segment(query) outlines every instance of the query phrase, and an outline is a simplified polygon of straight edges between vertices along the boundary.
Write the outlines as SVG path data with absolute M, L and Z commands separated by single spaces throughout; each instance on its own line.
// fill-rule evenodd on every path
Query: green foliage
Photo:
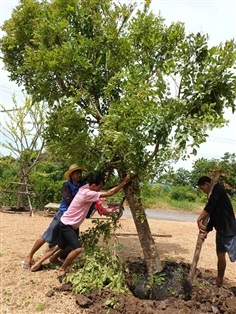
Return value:
M 169 187 L 161 184 L 154 184 L 146 183 L 142 185 L 142 192 L 145 197 L 153 197 L 151 196 L 159 197 L 164 196 L 162 195 L 168 193 L 169 189 Z
M 155 285 L 159 285 L 159 286 L 163 284 L 166 281 L 165 274 L 161 274 L 162 273 L 158 274 L 155 274 L 151 276 L 149 276 L 149 280 L 148 287 L 149 289 L 153 289 L 151 288 Z
M 45 309 L 45 305 L 41 303 L 39 303 L 40 304 L 37 304 L 35 309 L 37 310 L 35 311 L 44 311 Z
M 208 280 L 207 282 L 204 282 L 193 284 L 193 286 L 198 288 L 203 289 L 207 287 L 211 286 L 211 282 L 210 284 Z
M 188 177 L 189 182 L 194 186 L 196 186 L 199 178 L 204 175 L 211 176 L 212 172 L 217 171 L 220 173 L 219 181 L 223 184 L 229 195 L 232 197 L 235 195 L 236 187 L 236 178 L 235 174 L 236 168 L 236 154 L 225 153 L 224 156 L 218 159 L 213 159 L 215 158 L 209 160 L 205 158 L 200 158 L 195 161 L 193 165 L 193 169 L 188 175 L 184 176 L 179 180 L 179 184 L 184 185 L 184 180 Z M 184 173 L 182 169 L 178 169 L 176 173 L 177 174 L 180 172 Z
M 50 202 L 61 203 L 61 189 L 62 183 L 66 180 L 62 178 L 64 173 L 69 167 L 62 161 L 54 157 L 48 153 L 44 152 L 39 159 L 39 160 L 33 171 L 29 174 L 28 179 L 29 183 L 32 184 L 31 191 L 35 193 L 35 195 L 33 194 L 31 198 L 33 208 L 39 210 L 43 209 L 44 205 Z M 7 187 L 11 190 L 18 190 L 15 188 L 13 189 L 12 181 L 17 181 L 17 176 L 20 172 L 20 162 L 19 158 L 14 159 L 10 156 L 5 156 L 7 157 L 0 158 L 0 171 L 1 175 L 0 186 L 1 189 L 6 189 Z M 0 199 L 0 204 L 12 206 L 16 206 L 17 202 L 17 193 L 2 193 L 2 197 Z M 27 198 L 26 201 L 27 204 Z
M 236 172 L 236 155 L 234 152 L 233 154 L 225 153 L 223 157 L 220 160 L 218 165 L 219 165 L 222 178 L 225 184 L 225 186 L 229 191 L 233 189 L 235 190 L 236 188 L 236 176 L 234 175 Z
M 193 184 L 192 179 L 191 172 L 183 168 L 179 168 L 175 173 L 172 183 L 174 185 L 191 186 L 189 185 Z
M 46 111 L 46 107 L 45 103 L 41 102 L 42 103 L 34 102 L 31 97 L 26 97 L 24 101 L 23 105 L 19 106 L 16 101 L 15 97 L 13 97 L 13 101 L 14 105 L 10 112 L 3 104 L 0 104 L 0 107 L 6 116 L 7 118 L 2 126 L 1 131 L 1 135 L 6 140 L 1 144 L 12 153 L 11 154 L 19 159 L 19 164 L 22 169 L 22 173 L 28 173 L 28 168 L 32 167 L 39 157 L 39 156 L 43 149 L 44 145 L 43 133 L 44 131 Z
M 204 175 L 210 176 L 211 171 L 212 171 L 218 167 L 219 161 L 220 160 L 214 159 L 209 160 L 205 158 L 200 158 L 196 160 L 193 165 L 193 169 L 191 173 L 192 180 L 195 184 L 196 185 L 198 181 L 199 178 Z
M 68 283 L 70 281 L 73 287 L 73 292 L 78 293 L 84 293 L 92 291 L 94 289 L 100 290 L 105 288 L 117 293 L 122 293 L 128 289 L 125 282 L 125 272 L 126 270 L 122 262 L 115 253 L 115 249 L 123 249 L 122 245 L 113 248 L 113 251 L 109 248 L 102 248 L 98 247 L 98 242 L 101 238 L 103 242 L 107 244 L 112 232 L 118 227 L 116 222 L 112 218 L 105 221 L 101 221 L 97 219 L 92 221 L 93 226 L 80 235 L 82 240 L 84 252 L 82 257 L 72 267 L 69 274 L 66 279 Z
M 135 286 L 142 280 L 143 276 L 144 275 L 133 273 L 132 276 L 132 285 Z
M 102 290 L 103 289 L 108 289 L 118 294 L 123 293 L 128 290 L 128 289 L 125 283 L 125 277 L 124 268 L 120 259 L 116 255 L 112 254 L 109 249 L 101 248 L 95 248 L 84 254 L 84 256 L 78 261 L 80 262 L 74 264 L 70 272 L 66 278 L 66 281 L 72 284 L 74 293 L 85 293 L 90 292 L 94 289 Z
M 50 107 L 48 111 L 46 137 L 48 147 L 57 155 L 72 160 L 79 157 L 82 162 L 90 161 L 88 167 L 92 169 L 111 165 L 121 173 L 133 170 L 142 181 L 146 178 L 153 178 L 162 172 L 170 160 L 177 160 L 190 147 L 194 155 L 200 143 L 205 141 L 207 129 L 222 126 L 227 122 L 223 117 L 224 107 L 235 109 L 235 74 L 233 70 L 235 63 L 235 43 L 230 40 L 218 46 L 208 47 L 208 36 L 200 34 L 186 34 L 183 23 L 173 23 L 169 26 L 165 25 L 164 18 L 149 11 L 149 1 L 138 5 L 132 4 L 121 4 L 115 0 L 89 1 L 84 0 L 64 2 L 60 0 L 47 1 L 25 0 L 20 2 L 10 19 L 3 24 L 2 46 L 3 60 L 12 80 L 24 85 L 27 92 L 37 101 L 46 100 Z M 177 90 L 176 95 L 172 92 L 174 84 Z
M 36 181 L 34 177 L 32 180 L 33 185 L 34 183 L 34 189 L 37 194 L 39 197 L 35 199 L 34 205 L 38 210 L 43 209 L 43 206 L 51 202 L 54 203 L 60 203 L 62 199 L 61 193 L 61 189 L 63 181 L 59 181 L 54 182 L 48 178 L 42 177 L 38 174 Z
M 28 180 L 30 173 L 37 163 L 44 147 L 43 131 L 45 124 L 46 107 L 44 103 L 34 102 L 30 97 L 26 98 L 24 103 L 22 106 L 18 106 L 14 96 L 13 101 L 14 105 L 12 110 L 7 110 L 1 103 L 0 106 L 7 117 L 4 125 L 1 125 L 1 131 L 0 129 L 1 136 L 5 139 L 2 144 L 12 155 L 16 156 L 16 161 L 18 161 L 18 166 L 19 170 L 14 181 L 19 185 L 14 189 L 15 183 L 11 185 L 12 190 L 18 191 L 20 192 L 13 197 L 16 198 L 15 205 L 18 207 L 25 207 L 28 202 L 28 200 L 25 193 L 27 189 L 31 190 L 29 186 L 25 186 L 25 184 L 29 184 L 29 180 Z
M 175 186 L 168 184 L 164 185 L 160 184 L 151 185 L 149 184 L 145 184 L 142 190 L 142 200 L 145 208 L 168 209 L 195 211 L 202 207 L 206 200 L 206 196 L 197 189 L 190 186 Z
M 197 197 L 196 193 L 196 189 L 194 190 L 193 188 L 184 186 L 173 186 L 172 189 L 171 194 L 171 198 L 178 201 L 186 200 L 190 202 L 192 202 L 196 201 Z
M 169 197 L 170 191 L 170 187 L 169 185 L 155 184 L 149 184 L 147 183 L 142 186 L 141 194 L 143 203 L 143 204 L 145 208 L 153 208 L 153 206 L 156 207 L 155 205 L 157 204 L 157 200 L 163 200 Z
M 166 176 L 163 184 L 155 184 L 145 183 L 141 185 L 141 197 L 145 208 L 160 208 L 173 207 L 181 209 L 193 210 L 202 207 L 206 200 L 206 196 L 197 189 L 192 190 L 192 184 L 196 185 L 198 178 L 203 175 L 209 175 L 212 169 L 219 165 L 222 173 L 225 174 L 221 179 L 232 188 L 228 190 L 230 195 L 235 187 L 236 174 L 235 167 L 235 155 L 226 153 L 223 157 L 218 160 L 209 160 L 201 158 L 194 163 L 192 171 L 187 171 L 189 185 L 186 185 L 185 172 L 181 169 L 177 170 L 169 180 Z M 38 197 L 32 199 L 36 208 L 39 209 L 44 205 L 50 202 L 61 202 L 61 188 L 63 175 L 68 166 L 61 161 L 56 159 L 51 155 L 44 153 L 41 158 L 30 178 Z M 18 160 L 9 156 L 0 158 L 0 168 L 1 178 L 0 185 L 2 189 L 7 186 L 9 182 L 14 181 L 14 177 L 19 171 Z M 0 203 L 6 205 L 15 205 L 17 200 L 16 195 L 9 193 L 5 193 L 0 199 Z M 171 190 L 174 185 L 174 181 L 179 183 L 177 195 L 171 198 Z M 112 199 L 116 200 L 122 198 L 122 194 L 117 194 Z M 232 196 L 232 201 L 235 208 L 236 198 Z M 111 181 L 113 186 L 116 182 Z M 178 180 L 174 179 L 176 174 Z M 176 192 L 174 187 L 174 194 Z M 194 197 L 192 193 L 196 194 Z M 190 189 L 190 195 L 188 189 Z M 193 202 L 193 197 L 195 201 Z
M 105 303 L 106 307 L 110 308 L 115 309 L 119 304 L 117 297 L 112 297 L 112 298 L 107 300 Z
M 19 171 L 19 166 L 18 161 L 11 156 L 6 156 L 1 158 L 0 159 L 0 191 L 6 188 L 9 184 L 9 182 L 14 181 L 14 179 L 18 173 Z M 17 202 L 17 196 L 11 193 L 3 193 L 2 191 L 0 201 L 0 205 L 7 205 L 5 204 L 15 205 Z
M 6 182 L 10 181 L 8 180 L 16 176 L 19 170 L 18 161 L 11 156 L 6 156 L 1 158 L 0 159 L 0 175 L 1 179 L 0 184 L 2 186 L 4 186 L 5 182 Z
M 109 219 L 106 221 L 102 221 L 98 219 L 96 219 L 92 220 L 93 227 L 88 228 L 85 232 L 81 233 L 81 241 L 82 239 L 84 249 L 86 252 L 93 251 L 96 247 L 98 243 L 100 238 L 103 237 L 103 242 L 107 244 L 109 240 L 111 235 L 112 234 L 110 233 L 120 226 L 117 223 L 117 222 L 113 216 L 109 216 Z

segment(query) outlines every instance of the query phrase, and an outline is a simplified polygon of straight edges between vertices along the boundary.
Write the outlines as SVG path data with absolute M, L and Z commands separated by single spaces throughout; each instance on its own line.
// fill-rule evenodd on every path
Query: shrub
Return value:
M 171 198 L 175 200 L 180 201 L 186 200 L 190 202 L 194 202 L 198 199 L 197 198 L 196 190 L 195 190 L 192 188 L 184 186 L 174 186 L 172 189 L 171 194 Z

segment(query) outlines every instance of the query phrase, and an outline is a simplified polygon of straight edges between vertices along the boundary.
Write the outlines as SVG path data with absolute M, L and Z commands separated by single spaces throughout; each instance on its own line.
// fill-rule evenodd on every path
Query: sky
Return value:
M 236 20 L 235 16 L 236 12 L 236 0 L 224 0 L 220 1 L 214 0 L 162 0 L 164 1 L 152 0 L 152 10 L 157 13 L 160 12 L 161 15 L 165 20 L 167 24 L 174 22 L 180 21 L 185 23 L 185 28 L 188 33 L 194 32 L 195 33 L 200 32 L 209 35 L 209 46 L 217 45 L 229 39 L 236 39 Z M 175 165 L 175 169 L 182 167 L 191 170 L 194 160 L 199 158 L 216 159 L 223 157 L 225 152 L 236 153 L 236 112 L 233 116 L 232 111 L 226 111 L 225 116 L 230 122 L 223 128 L 207 132 L 209 136 L 207 142 L 201 145 L 196 157 L 192 157 L 186 161 L 180 161 Z
M 229 39 L 236 38 L 236 0 L 223 0 L 219 1 L 215 0 L 152 0 L 151 8 L 153 12 L 158 13 L 164 18 L 167 24 L 179 21 L 185 23 L 186 33 L 195 33 L 199 32 L 209 35 L 209 46 L 216 45 Z M 231 111 L 226 111 L 225 116 L 230 122 L 223 128 L 207 132 L 209 136 L 206 143 L 202 144 L 198 150 L 197 156 L 191 158 L 186 161 L 180 161 L 173 167 L 176 169 L 182 167 L 191 171 L 194 160 L 199 158 L 216 159 L 223 157 L 225 152 L 236 153 L 236 114 L 233 115 Z M 3 64 L 0 59 L 0 103 L 10 108 L 12 107 L 12 96 L 14 92 L 19 105 L 24 99 L 22 88 L 17 86 L 14 82 L 10 82 L 8 78 L 8 74 L 3 68 Z M 11 16 L 11 12 L 18 2 L 17 0 L 0 0 L 0 25 Z M 0 137 L 0 155 L 4 152 L 1 144 L 3 139 Z M 4 120 L 4 114 L 0 111 L 0 120 Z

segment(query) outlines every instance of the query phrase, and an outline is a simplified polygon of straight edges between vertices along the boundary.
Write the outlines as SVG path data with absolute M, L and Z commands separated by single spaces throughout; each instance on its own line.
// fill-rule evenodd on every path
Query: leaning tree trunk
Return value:
M 151 275 L 161 271 L 163 269 L 157 250 L 154 240 L 152 236 L 145 212 L 142 205 L 140 197 L 140 193 L 139 182 L 137 179 L 134 179 L 131 184 L 124 187 L 125 195 L 129 205 L 136 228 L 142 249 L 145 261 L 147 266 L 148 272 Z

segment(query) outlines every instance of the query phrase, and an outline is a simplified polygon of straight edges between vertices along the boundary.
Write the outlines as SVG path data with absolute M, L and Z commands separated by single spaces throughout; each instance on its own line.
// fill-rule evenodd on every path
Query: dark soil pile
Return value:
M 134 296 L 140 299 L 163 300 L 173 296 L 177 296 L 186 300 L 191 299 L 192 286 L 188 279 L 189 267 L 187 264 L 181 263 L 180 264 L 173 262 L 166 261 L 163 269 L 161 272 L 150 277 L 145 272 L 143 275 L 138 272 L 142 267 L 137 267 L 133 272 L 133 273 L 137 279 L 137 275 L 141 275 L 140 279 L 137 283 L 131 284 L 130 288 Z

